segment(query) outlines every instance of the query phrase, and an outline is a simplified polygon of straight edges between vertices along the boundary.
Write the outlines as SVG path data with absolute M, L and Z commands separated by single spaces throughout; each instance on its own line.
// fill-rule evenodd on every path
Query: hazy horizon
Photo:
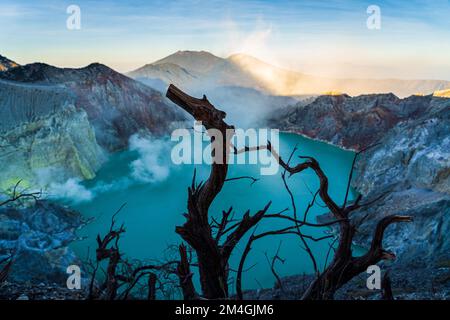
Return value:
M 444 40 L 450 38 L 449 2 L 444 0 L 430 2 L 412 1 L 405 3 L 386 0 L 374 2 L 370 1 L 267 1 L 261 0 L 243 1 L 142 1 L 138 0 L 126 2 L 81 0 L 74 2 L 49 0 L 36 3 L 29 0 L 2 0 L 0 7 L 0 27 L 3 31 L 4 43 L 1 54 L 21 64 L 42 62 L 61 67 L 82 67 L 94 62 L 103 63 L 118 71 L 126 73 L 167 56 L 179 50 L 205 51 L 224 58 L 236 53 L 244 53 L 278 67 L 303 73 L 331 78 L 387 79 L 425 79 L 450 80 L 450 43 Z M 67 15 L 66 10 L 70 4 L 77 4 L 81 10 L 81 30 L 68 30 L 66 26 Z M 381 29 L 371 30 L 365 25 L 368 18 L 367 7 L 374 4 L 381 9 Z

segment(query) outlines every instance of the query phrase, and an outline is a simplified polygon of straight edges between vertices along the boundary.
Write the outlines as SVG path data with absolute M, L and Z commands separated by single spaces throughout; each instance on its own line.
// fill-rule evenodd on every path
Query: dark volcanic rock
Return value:
M 443 102 L 440 101 L 421 118 L 400 123 L 385 135 L 379 146 L 362 154 L 356 168 L 356 178 L 353 183 L 355 188 L 370 200 L 386 193 L 386 196 L 374 205 L 354 212 L 355 221 L 364 216 L 369 216 L 359 227 L 355 240 L 359 245 L 367 246 L 378 220 L 390 214 L 412 215 L 414 222 L 390 226 L 385 235 L 384 246 L 397 254 L 397 260 L 394 265 L 400 279 L 414 271 L 422 270 L 422 276 L 433 282 L 439 268 L 439 277 L 447 273 L 447 281 L 450 279 L 450 240 L 449 236 L 450 230 L 450 98 Z M 449 294 L 447 282 L 446 291 L 440 294 Z
M 384 266 L 384 268 L 389 268 L 391 283 L 393 290 L 394 299 L 399 300 L 446 300 L 450 299 L 450 279 L 447 268 L 441 268 L 427 269 L 427 276 L 424 276 L 424 269 L 418 269 L 412 268 L 405 272 L 404 268 L 394 265 L 390 266 Z M 272 288 L 244 291 L 244 298 L 250 300 L 300 300 L 302 296 L 313 280 L 313 275 L 299 275 L 281 278 L 282 288 L 276 286 Z M 336 292 L 335 300 L 381 300 L 381 290 L 369 290 L 366 285 L 367 278 L 364 273 L 353 279 Z
M 363 194 L 367 195 L 396 187 L 403 189 L 411 188 L 430 189 L 437 192 L 450 193 L 450 99 L 433 98 L 428 112 L 418 119 L 411 118 L 400 123 L 393 129 L 385 133 L 379 145 L 363 153 L 357 163 L 357 176 L 354 183 L 355 187 Z
M 127 147 L 130 136 L 141 131 L 146 131 L 157 135 L 169 132 L 175 121 L 184 119 L 178 108 L 165 103 L 160 93 L 101 64 L 93 64 L 81 69 L 62 69 L 40 63 L 36 63 L 0 72 L 0 160 L 6 167 L 0 175 L 0 188 L 6 190 L 21 179 L 28 187 L 47 186 L 51 177 L 53 182 L 64 183 L 68 178 L 92 179 L 105 158 L 104 150 L 115 151 Z
M 39 201 L 27 208 L 4 207 L 0 208 L 0 260 L 12 251 L 14 255 L 13 262 L 7 281 L 12 282 L 23 283 L 27 282 L 34 283 L 57 283 L 64 287 L 67 277 L 66 270 L 68 266 L 73 264 L 82 265 L 71 249 L 66 246 L 76 239 L 75 231 L 82 226 L 84 222 L 80 214 L 76 212 L 45 201 Z
M 43 282 L 34 284 L 28 283 L 7 282 L 0 285 L 0 300 L 85 300 L 88 296 L 87 292 L 83 290 L 71 290 L 55 283 L 45 283 Z
M 332 95 L 320 96 L 307 106 L 301 105 L 279 111 L 269 120 L 270 125 L 281 130 L 302 134 L 312 138 L 325 141 L 351 149 L 360 149 L 377 142 L 384 136 L 386 132 L 400 122 L 409 119 L 415 119 L 425 114 L 430 106 L 432 96 L 412 96 L 401 100 L 392 94 L 372 94 L 353 97 L 346 95 Z
M 152 133 L 159 134 L 167 132 L 173 121 L 185 119 L 175 107 L 165 103 L 160 93 L 103 65 L 96 63 L 80 69 L 57 68 L 43 63 L 35 63 L 17 67 L 1 73 L 0 78 L 17 82 L 45 85 L 58 85 L 66 88 L 75 96 L 75 106 L 85 110 L 91 123 L 94 127 L 99 144 L 109 150 L 113 151 L 125 147 L 131 135 L 141 130 L 147 130 Z
M 367 219 L 359 225 L 355 240 L 358 244 L 367 245 L 371 239 L 377 221 L 387 215 L 398 214 L 413 216 L 414 222 L 406 224 L 396 224 L 389 227 L 385 233 L 384 242 L 385 248 L 396 253 L 397 257 L 397 263 L 406 268 L 428 268 L 439 267 L 450 261 L 450 240 L 448 236 L 450 229 L 450 198 L 447 194 L 434 192 L 422 189 L 409 189 L 391 192 L 375 206 L 355 212 L 355 221 L 364 216 L 373 217 L 373 219 Z

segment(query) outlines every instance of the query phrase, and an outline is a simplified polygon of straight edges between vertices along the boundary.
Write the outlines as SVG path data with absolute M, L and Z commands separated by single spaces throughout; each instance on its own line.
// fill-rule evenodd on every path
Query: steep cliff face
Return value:
M 36 63 L 15 68 L 0 74 L 0 78 L 23 83 L 32 83 L 42 85 L 56 85 L 66 88 L 74 97 L 74 106 L 86 111 L 89 121 L 94 127 L 99 144 L 110 151 L 121 149 L 127 145 L 129 137 L 140 130 L 147 130 L 156 134 L 167 132 L 173 121 L 184 119 L 178 110 L 164 102 L 162 94 L 103 65 L 96 63 L 80 69 L 63 69 L 40 63 Z
M 450 99 L 443 99 L 433 98 L 427 113 L 416 120 L 412 119 L 402 122 L 386 133 L 378 146 L 362 154 L 356 168 L 357 176 L 354 182 L 360 192 L 366 195 L 376 192 L 387 190 L 393 186 L 399 185 L 404 188 L 412 188 L 427 189 L 437 192 L 450 194 Z
M 1 142 L 0 161 L 5 168 L 0 175 L 0 186 L 4 189 L 13 185 L 20 179 L 29 184 L 42 186 L 52 182 L 62 182 L 71 177 L 89 179 L 94 177 L 104 158 L 104 151 L 119 151 L 127 146 L 130 136 L 142 130 L 157 134 L 167 133 L 175 120 L 184 120 L 183 114 L 172 106 L 165 103 L 160 93 L 101 64 L 92 64 L 82 69 L 63 69 L 39 63 L 22 66 L 18 66 L 0 73 L 0 120 Z
M 450 99 L 436 96 L 414 96 L 404 99 L 399 99 L 392 95 L 370 95 L 352 98 L 345 96 L 331 96 L 321 97 L 309 105 L 285 110 L 281 115 L 273 116 L 269 123 L 282 129 L 303 134 L 312 138 L 324 140 L 339 146 L 358 150 L 366 146 L 378 143 L 360 155 L 356 164 L 353 187 L 362 194 L 367 201 L 382 197 L 372 205 L 354 212 L 352 216 L 357 226 L 356 243 L 364 248 L 368 246 L 377 222 L 386 215 L 393 214 L 411 215 L 414 219 L 413 223 L 393 225 L 386 231 L 384 246 L 397 254 L 398 258 L 396 262 L 388 267 L 394 270 L 396 289 L 404 290 L 403 296 L 409 298 L 420 297 L 420 292 L 432 293 L 442 297 L 448 296 L 450 265 L 450 240 L 448 236 L 450 232 Z
M 78 177 L 84 179 L 89 179 L 94 177 L 104 158 L 104 154 L 97 142 L 94 130 L 89 121 L 85 111 L 74 106 L 75 101 L 73 96 L 66 89 L 53 86 L 44 86 L 21 84 L 10 82 L 0 81 L 0 163 L 2 163 L 2 170 L 0 174 L 0 188 L 5 191 L 19 180 L 23 180 L 23 185 L 35 187 L 39 185 L 44 186 L 51 181 L 62 181 L 70 177 Z
M 356 168 L 355 188 L 368 198 L 373 198 L 386 194 L 375 207 L 361 210 L 355 214 L 360 217 L 367 214 L 378 219 L 389 214 L 407 214 L 414 217 L 414 222 L 406 226 L 395 226 L 387 232 L 386 245 L 394 249 L 399 257 L 399 262 L 405 265 L 426 268 L 450 266 L 450 204 L 450 99 L 434 98 L 430 101 L 430 109 L 419 119 L 401 122 L 385 135 L 377 147 L 362 154 Z M 376 221 L 369 219 L 358 228 L 360 243 L 367 243 Z
M 416 119 L 427 113 L 433 96 L 412 96 L 401 100 L 392 94 L 376 94 L 351 97 L 347 95 L 332 95 L 320 96 L 307 106 L 299 105 L 293 108 L 286 108 L 278 112 L 269 120 L 270 124 L 283 130 L 290 131 L 328 142 L 351 149 L 361 149 L 375 143 L 385 136 L 386 132 L 402 121 Z

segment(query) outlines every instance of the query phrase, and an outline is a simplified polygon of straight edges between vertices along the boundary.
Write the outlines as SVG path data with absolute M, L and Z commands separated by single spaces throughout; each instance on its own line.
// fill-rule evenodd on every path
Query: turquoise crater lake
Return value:
M 136 168 L 146 162 L 138 159 L 148 157 L 137 149 L 113 154 L 101 169 L 95 179 L 83 183 L 83 188 L 92 195 L 89 199 L 76 203 L 70 202 L 71 207 L 94 220 L 77 233 L 85 238 L 70 245 L 81 259 L 85 259 L 90 249 L 91 255 L 96 246 L 95 238 L 98 233 L 104 235 L 109 228 L 112 216 L 123 203 L 127 204 L 117 216 L 117 224 L 124 223 L 126 231 L 120 242 L 122 252 L 130 259 L 139 259 L 146 260 L 163 258 L 169 246 L 179 244 L 182 240 L 175 232 L 175 227 L 185 221 L 183 214 L 186 210 L 187 200 L 187 188 L 191 183 L 195 167 L 197 171 L 197 181 L 208 177 L 209 165 L 173 165 L 170 158 L 170 146 L 176 142 L 167 141 L 168 149 L 159 149 L 157 169 L 155 181 L 146 181 L 136 180 Z M 250 180 L 227 181 L 221 194 L 214 202 L 210 212 L 217 217 L 225 210 L 232 206 L 237 218 L 249 209 L 252 214 L 264 207 L 271 199 L 272 205 L 269 211 L 273 213 L 289 208 L 288 214 L 292 214 L 289 196 L 284 187 L 281 177 L 281 167 L 277 175 L 261 177 L 259 165 L 230 165 L 229 177 L 250 176 L 260 179 L 252 185 Z M 312 272 L 312 265 L 298 238 L 294 234 L 274 237 L 269 237 L 256 242 L 246 262 L 246 267 L 254 266 L 244 274 L 243 285 L 245 289 L 273 286 L 275 280 L 271 272 L 265 253 L 270 257 L 274 255 L 281 241 L 281 248 L 279 254 L 286 262 L 277 264 L 277 272 L 283 276 Z M 342 203 L 354 153 L 324 143 L 311 140 L 294 134 L 282 133 L 280 137 L 280 155 L 286 159 L 296 145 L 298 150 L 291 163 L 295 164 L 299 162 L 298 155 L 311 156 L 316 158 L 329 178 L 331 195 L 337 203 Z M 287 180 L 295 197 L 299 215 L 302 216 L 304 210 L 318 187 L 318 179 L 310 169 Z M 321 268 L 323 268 L 331 239 L 318 242 L 309 242 Z M 258 227 L 257 232 L 285 226 L 285 222 L 268 219 L 262 221 Z M 231 268 L 236 271 L 246 239 L 236 248 L 231 260 Z M 327 213 L 320 199 L 310 212 L 308 221 L 315 222 L 315 215 Z M 317 237 L 325 235 L 328 230 L 324 228 L 302 228 L 306 233 Z M 235 274 L 231 271 L 229 280 L 234 282 Z M 234 285 L 230 286 L 234 293 Z

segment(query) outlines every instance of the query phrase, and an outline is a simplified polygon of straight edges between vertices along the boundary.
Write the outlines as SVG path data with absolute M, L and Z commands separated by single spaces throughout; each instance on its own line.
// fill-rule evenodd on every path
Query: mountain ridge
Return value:
M 341 91 L 353 96 L 362 94 L 377 93 L 387 93 L 392 92 L 401 97 L 409 96 L 417 93 L 430 94 L 438 90 L 444 90 L 450 88 L 450 81 L 444 80 L 434 80 L 420 79 L 416 80 L 398 79 L 329 78 L 316 76 L 274 66 L 250 55 L 239 53 L 230 55 L 226 58 L 222 58 L 205 51 L 179 51 L 128 73 L 126 73 L 134 78 L 144 78 L 149 75 L 153 78 L 158 78 L 168 84 L 166 80 L 151 69 L 156 65 L 166 63 L 175 64 L 191 73 L 200 74 L 199 79 L 171 79 L 175 84 L 188 89 L 214 85 L 230 85 L 248 87 L 264 91 L 274 95 L 316 95 L 331 91 Z M 159 73 L 164 72 L 160 66 Z
M 18 66 L 19 66 L 19 64 L 1 55 L 0 56 L 0 72 L 2 72 Z
M 161 133 L 170 126 L 169 122 L 182 119 L 178 110 L 166 103 L 160 92 L 128 77 L 100 63 L 94 63 L 82 68 L 60 68 L 43 63 L 34 63 L 17 67 L 0 73 L 0 79 L 22 83 L 27 83 L 64 86 L 75 96 L 75 107 L 84 109 L 87 113 L 90 121 L 96 129 L 99 143 L 109 151 L 120 149 L 126 146 L 131 135 L 139 130 L 146 129 L 155 134 Z
M 184 51 L 180 50 L 170 55 L 151 63 L 151 65 L 155 65 L 167 63 L 171 63 L 176 64 L 186 69 L 195 70 L 202 73 L 210 70 L 211 65 L 222 62 L 223 58 L 218 57 L 209 52 L 205 51 L 194 51 L 186 50 Z
M 113 152 L 126 148 L 130 137 L 134 134 L 144 131 L 157 136 L 170 131 L 175 121 L 184 119 L 181 113 L 172 106 L 166 103 L 161 93 L 117 72 L 102 64 L 94 63 L 82 68 L 60 68 L 42 63 L 34 63 L 29 65 L 19 66 L 0 73 L 0 161 L 5 164 L 0 180 L 0 188 L 6 190 L 20 180 L 28 186 L 45 186 L 49 183 L 63 183 L 71 178 L 80 179 L 92 179 L 105 158 L 105 152 Z

